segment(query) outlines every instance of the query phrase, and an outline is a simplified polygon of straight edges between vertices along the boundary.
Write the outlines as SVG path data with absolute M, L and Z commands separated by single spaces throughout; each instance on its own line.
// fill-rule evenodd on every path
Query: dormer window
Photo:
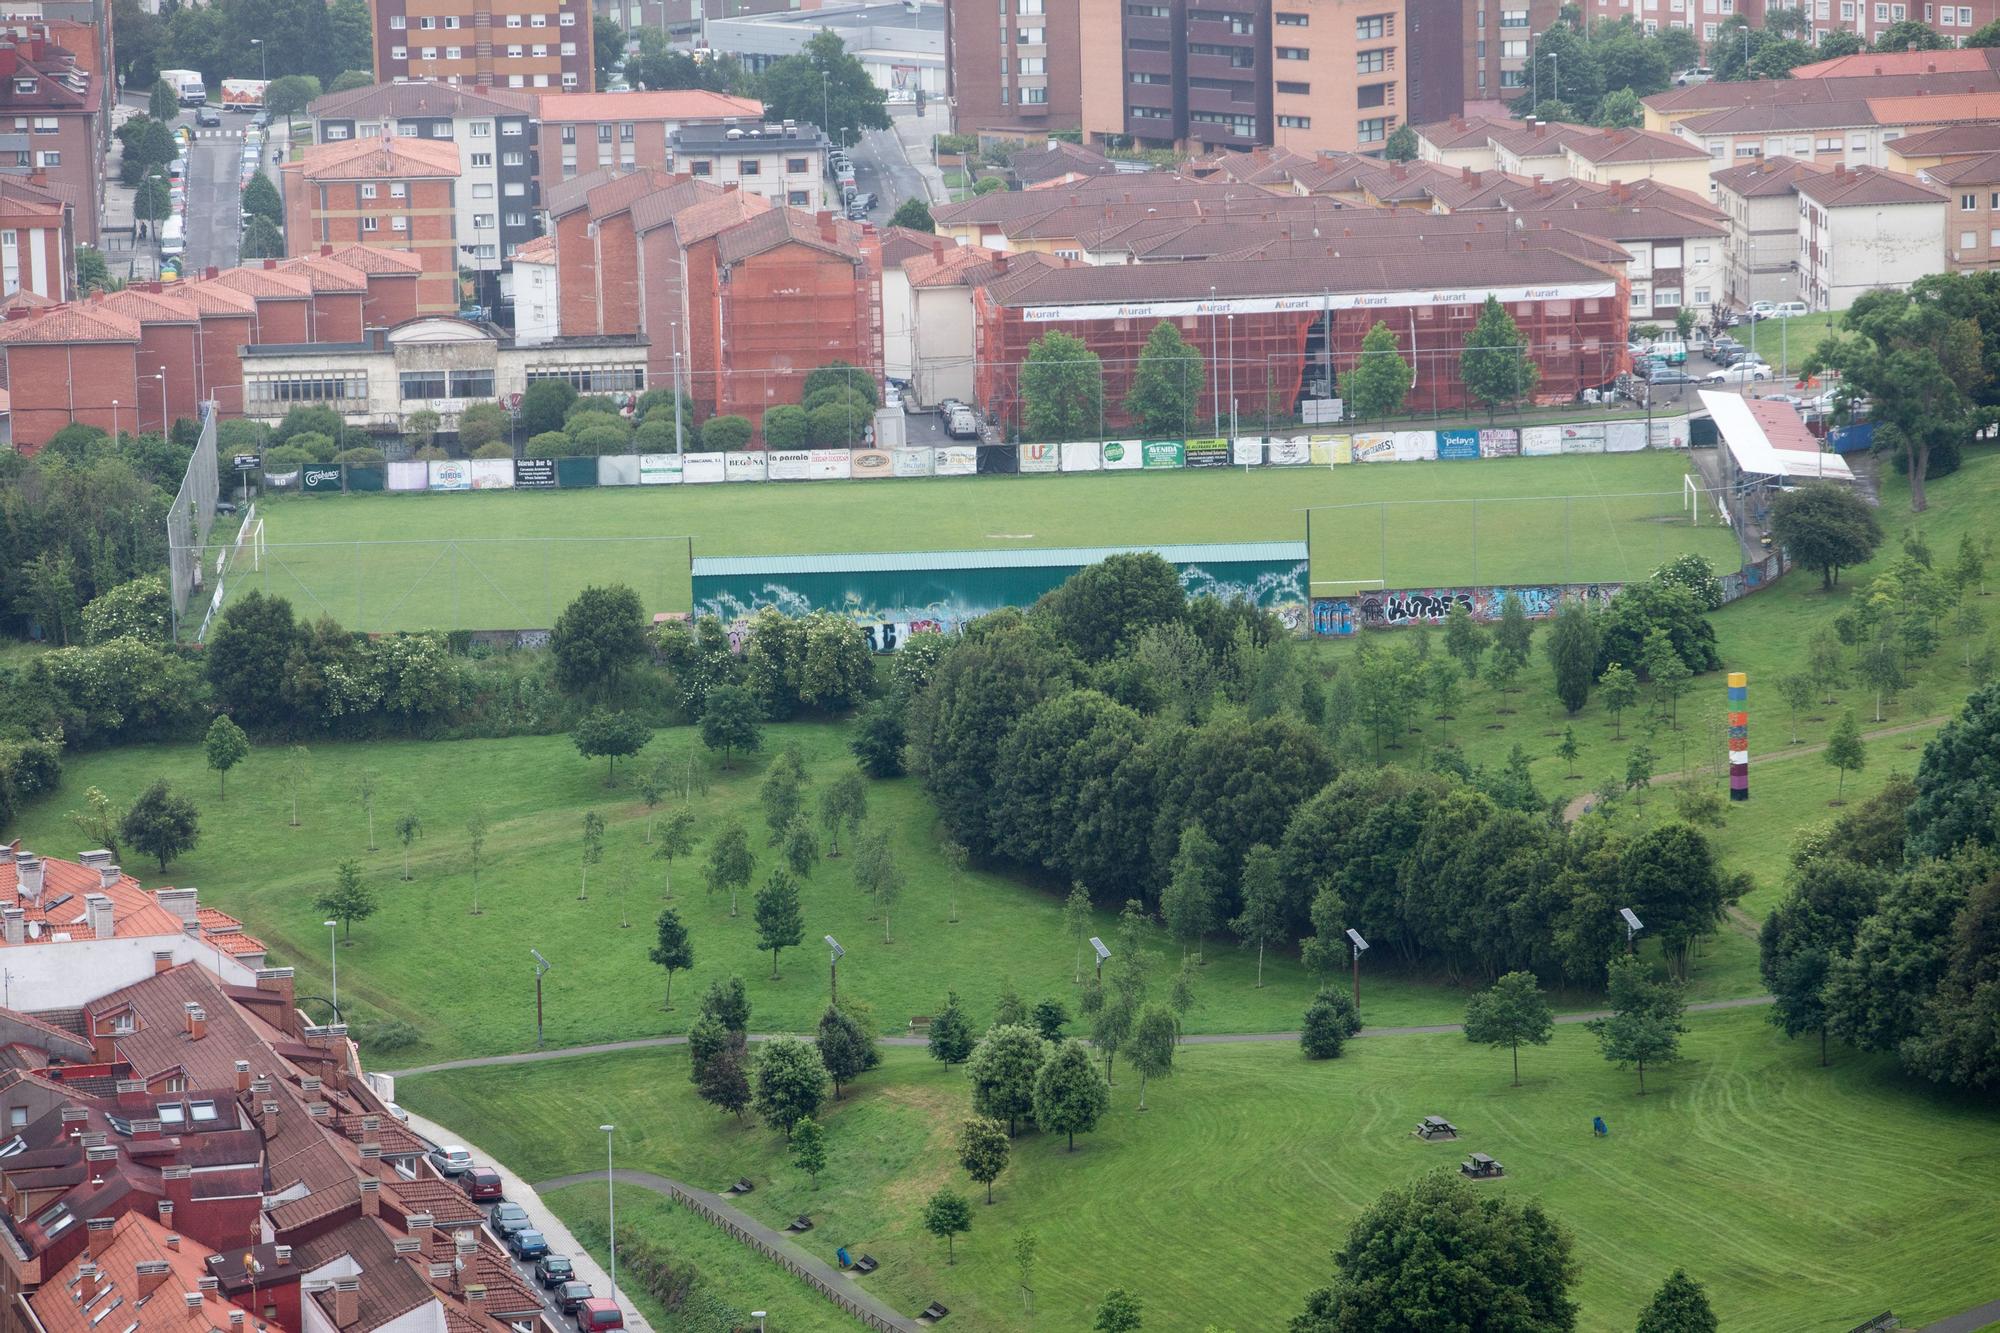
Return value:
M 18 94 L 27 94 L 32 95 L 38 88 L 38 79 L 31 77 L 26 78 L 16 78 L 13 82 L 14 91 Z
M 157 1105 L 158 1117 L 163 1125 L 180 1125 L 186 1123 L 187 1117 L 186 1107 L 183 1103 L 173 1102 Z
M 212 1122 L 218 1119 L 216 1104 L 213 1100 L 189 1101 L 188 1107 L 191 1120 L 196 1123 Z

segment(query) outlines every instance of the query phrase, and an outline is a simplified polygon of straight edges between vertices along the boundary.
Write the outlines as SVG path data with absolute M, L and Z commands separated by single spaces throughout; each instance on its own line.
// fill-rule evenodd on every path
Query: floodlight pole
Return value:
M 1357 1019 L 1359 1015 L 1359 965 L 1360 949 L 1358 945 L 1351 945 L 1352 963 L 1352 997 Z
M 536 989 L 536 1027 L 537 1031 L 536 1048 L 542 1050 L 544 1037 L 543 976 L 552 967 L 538 951 L 531 947 L 530 951 L 536 963 L 535 985 Z
M 844 949 L 831 934 L 824 936 L 825 943 L 829 946 L 830 954 L 829 972 L 830 976 L 830 1005 L 837 1007 L 837 968 L 839 960 L 844 954 Z

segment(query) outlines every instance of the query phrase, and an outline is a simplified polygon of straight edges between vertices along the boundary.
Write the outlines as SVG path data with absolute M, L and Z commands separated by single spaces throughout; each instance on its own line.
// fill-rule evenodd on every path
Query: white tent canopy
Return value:
M 1840 455 L 1824 451 L 1789 403 L 1750 399 L 1732 392 L 1701 390 L 1699 396 L 1717 425 L 1719 436 L 1732 457 L 1737 475 L 1781 477 L 1787 479 L 1820 479 L 1852 482 L 1855 474 Z

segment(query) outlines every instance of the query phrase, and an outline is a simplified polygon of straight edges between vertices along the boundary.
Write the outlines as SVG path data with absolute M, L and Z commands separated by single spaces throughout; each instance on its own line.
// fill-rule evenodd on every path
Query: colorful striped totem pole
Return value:
M 1733 671 L 1727 676 L 1729 775 L 1729 793 L 1731 801 L 1747 801 L 1749 797 L 1749 778 L 1747 710 L 1747 674 Z

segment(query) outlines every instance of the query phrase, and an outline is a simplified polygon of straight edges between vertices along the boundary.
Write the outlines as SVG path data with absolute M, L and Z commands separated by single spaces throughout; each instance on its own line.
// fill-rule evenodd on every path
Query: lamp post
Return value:
M 1361 953 L 1370 947 L 1358 931 L 1348 927 L 1346 932 L 1351 944 L 1351 949 L 1353 984 L 1353 1000 L 1357 1021 L 1359 1017 L 1359 960 Z
M 260 61 L 260 76 L 268 83 L 268 70 L 267 49 L 262 38 L 251 38 L 250 43 L 259 47 Z
M 536 963 L 535 983 L 536 989 L 536 1049 L 541 1049 L 543 1045 L 543 975 L 552 967 L 536 948 L 531 947 L 530 952 Z
M 844 949 L 831 934 L 824 936 L 824 940 L 830 949 L 830 1004 L 837 1004 L 837 966 L 840 959 L 844 954 Z
M 1560 101 L 1559 86 L 1559 53 L 1551 52 L 1548 57 L 1551 63 L 1552 77 L 1552 100 Z
M 1111 952 L 1099 937 L 1092 936 L 1089 941 L 1097 956 L 1096 973 L 1097 980 L 1101 982 L 1104 963 L 1111 956 Z
M 115 398 L 111 400 L 113 420 L 113 425 L 112 438 L 114 446 L 118 438 L 118 418 L 119 400 Z
M 611 1286 L 611 1300 L 617 1302 L 617 1262 L 615 1220 L 615 1185 L 613 1173 L 613 1138 L 615 1126 L 611 1124 L 602 1124 L 598 1128 L 607 1135 L 607 1196 L 609 1235 L 609 1275 Z
M 162 434 L 168 434 L 171 422 L 168 400 L 167 378 L 164 365 L 161 365 L 156 374 L 140 376 L 140 379 L 153 379 L 159 381 L 162 419 Z M 139 433 L 142 427 L 142 423 L 138 409 L 135 404 L 135 435 Z
M 330 935 L 331 984 L 331 1002 L 338 1013 L 337 926 L 337 921 L 328 918 L 322 923 L 329 929 Z
M 1628 945 L 1628 955 L 1636 953 L 1635 935 L 1643 929 L 1643 925 L 1632 909 L 1620 907 L 1619 912 L 1626 929 Z

